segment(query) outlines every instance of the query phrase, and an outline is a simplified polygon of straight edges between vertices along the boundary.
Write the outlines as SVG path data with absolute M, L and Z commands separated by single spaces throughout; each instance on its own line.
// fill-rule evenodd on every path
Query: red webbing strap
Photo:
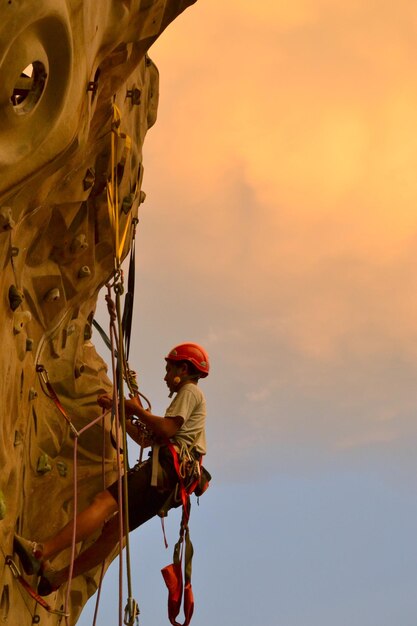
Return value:
M 186 518 L 188 522 L 189 515 L 188 511 L 189 495 L 185 487 L 183 478 L 181 472 L 178 452 L 174 446 L 170 441 L 168 447 L 172 455 L 173 459 L 174 467 L 178 476 L 180 489 L 180 495 L 182 503 L 183 509 L 183 513 L 187 512 L 186 513 Z
M 185 487 L 184 480 L 181 471 L 179 457 L 178 453 L 174 445 L 169 441 L 168 446 L 171 453 L 173 459 L 174 467 L 178 476 L 180 488 L 180 493 L 183 509 L 183 513 L 185 514 L 186 520 L 188 523 L 189 515 L 189 497 L 194 491 L 199 483 L 200 478 L 198 477 L 193 481 L 189 487 Z M 202 458 L 201 456 L 199 463 L 201 469 Z
M 181 473 L 178 453 L 172 442 L 167 445 L 171 452 L 175 469 L 178 476 L 180 488 L 180 493 L 183 509 L 180 532 L 180 537 L 174 549 L 173 559 L 173 563 L 167 566 L 161 570 L 165 583 L 168 589 L 168 615 L 170 622 L 173 626 L 188 626 L 194 611 L 194 600 L 191 582 L 193 547 L 190 539 L 188 525 L 190 510 L 190 501 L 189 497 L 196 487 L 198 483 L 198 479 L 192 483 L 188 490 L 185 486 Z M 176 619 L 180 611 L 182 599 L 184 604 L 184 613 L 185 621 L 181 625 Z M 184 558 L 184 585 L 182 574 L 182 561 Z
M 41 365 L 37 365 L 36 370 L 39 375 L 41 382 L 41 384 L 45 385 L 50 397 L 59 411 L 67 422 L 72 431 L 75 436 L 78 436 L 78 432 L 72 422 L 65 409 L 59 399 L 49 380 L 48 374 L 45 368 Z
M 183 592 L 183 583 L 181 567 L 182 551 L 182 537 L 174 547 L 173 563 L 163 568 L 161 572 L 168 590 L 168 614 L 171 624 L 176 624 L 176 618 L 180 610 Z
M 19 569 L 10 556 L 6 556 L 6 564 L 9 566 L 14 577 L 21 585 L 28 594 L 41 606 L 48 612 L 52 614 L 58 615 L 62 617 L 69 617 L 69 614 L 63 611 L 57 609 L 53 609 L 46 601 L 45 599 L 36 592 L 22 576 Z
M 165 583 L 168 589 L 168 615 L 170 622 L 173 626 L 189 626 L 194 610 L 194 600 L 191 582 L 191 578 L 193 547 L 189 535 L 189 531 L 186 527 L 184 536 L 182 528 L 181 529 L 180 538 L 174 549 L 173 563 L 167 566 L 161 570 Z M 182 599 L 184 606 L 184 614 L 185 620 L 182 625 L 176 619 L 180 611 Z M 182 567 L 182 562 L 184 556 L 184 584 L 183 586 Z M 183 548 L 184 537 L 185 537 L 185 551 Z
M 194 609 L 194 599 L 191 582 L 192 563 L 193 551 L 193 546 L 189 537 L 188 527 L 185 532 L 185 550 L 184 573 L 184 579 L 185 583 L 184 590 L 184 612 L 185 620 L 183 626 L 188 626 L 192 617 Z

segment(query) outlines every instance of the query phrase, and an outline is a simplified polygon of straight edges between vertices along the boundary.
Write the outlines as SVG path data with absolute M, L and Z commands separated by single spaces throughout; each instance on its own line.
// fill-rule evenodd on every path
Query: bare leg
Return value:
M 118 504 L 111 494 L 106 490 L 96 495 L 91 505 L 90 505 L 76 517 L 76 542 L 86 539 L 94 533 L 104 522 L 109 516 L 118 510 Z M 74 522 L 72 520 L 58 532 L 55 536 L 51 537 L 42 543 L 43 549 L 43 560 L 49 559 L 68 547 L 72 545 L 73 527 Z
M 73 579 L 98 565 L 113 551 L 119 539 L 119 515 L 115 515 L 104 527 L 102 533 L 95 542 L 84 551 L 75 559 L 73 569 Z M 61 585 L 68 580 L 70 567 L 68 566 L 52 574 L 51 579 L 56 586 Z

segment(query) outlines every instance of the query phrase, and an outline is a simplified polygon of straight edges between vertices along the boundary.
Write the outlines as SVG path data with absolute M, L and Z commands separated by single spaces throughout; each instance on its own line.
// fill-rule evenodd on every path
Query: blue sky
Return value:
M 403 0 L 392 6 L 343 0 L 304 0 L 265 2 L 261 9 L 247 0 L 232 0 L 227 7 L 215 0 L 196 3 L 174 22 L 149 52 L 161 71 L 159 119 L 146 138 L 144 152 L 146 202 L 141 207 L 137 244 L 137 290 L 131 362 L 139 373 L 142 390 L 152 398 L 154 411 L 162 414 L 168 402 L 163 381 L 164 355 L 177 341 L 190 340 L 204 343 L 212 359 L 212 375 L 202 383 L 209 406 L 207 466 L 214 476 L 212 487 L 193 511 L 192 534 L 196 551 L 193 576 L 196 604 L 193 626 L 261 624 L 291 626 L 415 626 L 417 613 L 416 494 L 417 311 L 415 249 L 417 229 L 415 166 L 417 147 L 415 132 L 417 11 L 413 3 Z M 155 626 L 166 623 L 166 593 L 159 570 L 170 561 L 179 517 L 173 512 L 168 523 L 169 551 L 164 550 L 158 519 L 132 534 L 132 550 L 135 557 L 135 595 L 142 609 L 141 624 Z M 117 564 L 106 576 L 101 625 L 117 621 Z M 91 624 L 88 607 L 78 624 Z
M 377 472 L 332 470 L 302 477 L 275 475 L 260 481 L 222 484 L 221 479 L 193 511 L 192 536 L 196 552 L 193 573 L 196 608 L 193 620 L 196 625 L 267 623 L 294 626 L 316 624 L 346 626 L 352 624 L 390 626 L 394 623 L 410 626 L 414 625 L 417 606 L 415 587 L 417 582 L 416 553 L 414 538 L 417 519 L 417 507 L 408 490 L 388 485 Z M 159 569 L 170 561 L 170 552 L 163 547 L 159 522 L 155 521 L 132 535 L 134 594 L 141 607 L 141 623 L 156 626 L 166 622 L 166 595 Z M 105 580 L 99 624 L 115 623 L 117 619 L 117 564 L 114 563 Z M 175 541 L 178 519 L 172 514 L 167 533 Z M 93 609 L 91 600 L 79 623 L 91 624 L 90 613 Z

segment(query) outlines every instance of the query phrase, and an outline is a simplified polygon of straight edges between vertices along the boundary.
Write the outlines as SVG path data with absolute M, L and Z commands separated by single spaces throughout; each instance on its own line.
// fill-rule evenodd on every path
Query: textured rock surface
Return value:
M 41 540 L 63 526 L 73 513 L 73 441 L 67 424 L 41 387 L 36 365 L 42 364 L 67 411 L 78 429 L 99 414 L 96 395 L 110 388 L 105 366 L 91 342 L 91 324 L 99 289 L 109 279 L 114 266 L 113 235 L 109 219 L 106 185 L 111 175 L 111 129 L 113 97 L 121 113 L 121 123 L 115 159 L 118 165 L 120 233 L 129 232 L 122 256 L 126 255 L 130 246 L 131 222 L 142 202 L 142 145 L 147 129 L 155 122 L 158 97 L 158 71 L 145 53 L 153 41 L 180 12 L 196 0 L 44 0 L 40 3 L 22 0 L 0 0 L 0 279 L 2 299 L 1 314 L 0 407 L 0 538 L 2 553 L 0 561 L 0 620 L 12 626 L 31 624 L 34 615 L 39 612 L 42 624 L 57 624 L 59 619 L 36 607 L 13 578 L 3 558 L 11 552 L 14 531 Z M 83 507 L 102 486 L 102 452 L 104 447 L 106 485 L 115 478 L 114 452 L 109 440 L 107 424 L 103 431 L 98 425 L 84 434 L 79 442 L 79 507 Z M 72 581 L 70 624 L 74 624 L 86 600 L 97 589 L 98 571 Z M 64 589 L 48 598 L 57 609 L 64 602 Z M 63 563 L 69 558 L 67 553 L 56 559 Z

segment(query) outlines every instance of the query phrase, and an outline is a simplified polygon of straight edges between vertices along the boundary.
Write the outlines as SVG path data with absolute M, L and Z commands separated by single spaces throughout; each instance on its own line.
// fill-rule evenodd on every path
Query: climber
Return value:
M 176 393 L 163 418 L 156 416 L 144 409 L 137 397 L 125 400 L 126 430 L 133 439 L 142 445 L 142 435 L 130 420 L 134 415 L 153 435 L 154 441 L 150 458 L 129 470 L 127 479 L 128 489 L 128 514 L 129 530 L 133 530 L 157 514 L 177 485 L 178 477 L 168 445 L 171 441 L 181 458 L 188 457 L 191 466 L 206 453 L 205 426 L 206 408 L 204 395 L 198 386 L 198 380 L 209 375 L 209 357 L 202 347 L 193 343 L 183 343 L 172 349 L 166 357 L 166 373 L 164 379 L 170 391 L 170 397 Z M 102 531 L 97 540 L 93 543 L 75 559 L 73 567 L 73 578 L 98 565 L 112 552 L 119 540 L 119 524 L 118 481 L 97 494 L 90 505 L 76 517 L 76 542 L 85 540 L 101 527 Z M 70 522 L 56 534 L 40 543 L 15 535 L 14 548 L 27 574 L 39 574 L 38 594 L 47 596 L 68 580 L 70 565 L 58 571 L 52 568 L 48 561 L 72 544 L 73 521 Z M 98 398 L 99 405 L 105 408 L 111 408 L 113 401 L 109 395 L 103 395 Z

